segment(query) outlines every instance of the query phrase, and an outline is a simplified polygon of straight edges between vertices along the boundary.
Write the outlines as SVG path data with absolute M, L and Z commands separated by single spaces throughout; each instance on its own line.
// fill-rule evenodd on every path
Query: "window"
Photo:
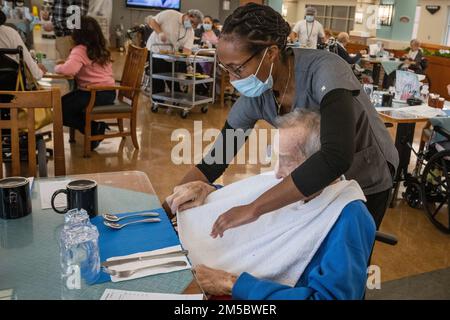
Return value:
M 448 7 L 448 11 L 447 28 L 446 39 L 445 44 L 446 46 L 450 46 L 450 6 Z
M 324 5 L 306 4 L 305 8 L 310 7 L 315 7 L 317 10 L 317 20 L 324 26 L 322 27 L 330 29 L 336 32 L 349 32 L 354 29 L 355 6 L 338 6 Z
M 390 4 L 383 4 L 379 5 L 378 15 L 379 23 L 382 26 L 392 26 L 393 10 L 394 12 L 394 5 Z
M 421 6 L 417 6 L 416 8 L 416 12 L 415 16 L 414 25 L 412 36 L 411 40 L 412 39 L 417 39 L 419 27 L 421 15 Z

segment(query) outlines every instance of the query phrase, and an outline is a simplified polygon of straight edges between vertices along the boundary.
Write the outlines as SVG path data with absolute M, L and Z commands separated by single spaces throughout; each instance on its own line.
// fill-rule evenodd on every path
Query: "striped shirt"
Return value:
M 56 36 L 64 36 L 69 35 L 73 32 L 68 26 L 68 21 L 73 23 L 75 22 L 74 17 L 77 11 L 72 10 L 71 6 L 77 6 L 80 8 L 80 12 L 81 16 L 86 16 L 88 12 L 89 4 L 89 0 L 55 0 L 53 6 L 53 15 L 52 20 L 54 27 Z

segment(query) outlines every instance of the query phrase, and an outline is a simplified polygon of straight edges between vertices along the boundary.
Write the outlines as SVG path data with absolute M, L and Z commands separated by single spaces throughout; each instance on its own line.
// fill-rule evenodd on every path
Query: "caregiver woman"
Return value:
M 211 163 L 217 148 L 225 148 L 222 154 L 226 155 L 226 149 L 234 148 L 234 156 L 242 145 L 230 146 L 225 144 L 224 136 L 227 129 L 252 129 L 258 120 L 265 120 L 273 125 L 277 116 L 288 113 L 297 108 L 306 108 L 317 110 L 321 115 L 321 150 L 293 172 L 290 176 L 249 205 L 234 208 L 223 214 L 216 222 L 211 233 L 212 237 L 222 236 L 225 231 L 257 220 L 262 215 L 307 198 L 320 191 L 343 174 L 349 179 L 354 179 L 359 182 L 367 198 L 367 206 L 379 228 L 385 212 L 392 184 L 392 176 L 399 164 L 398 154 L 391 138 L 384 125 L 348 64 L 337 55 L 319 50 L 300 49 L 288 50 L 286 44 L 291 28 L 280 14 L 268 6 L 251 3 L 237 9 L 225 22 L 218 46 L 218 57 L 222 68 L 229 72 L 232 84 L 242 95 L 230 112 L 225 127 L 208 156 L 185 176 L 180 185 L 166 201 L 172 212 L 180 211 L 202 204 L 208 194 L 215 190 L 211 185 L 227 168 L 232 159 L 224 159 L 223 164 Z

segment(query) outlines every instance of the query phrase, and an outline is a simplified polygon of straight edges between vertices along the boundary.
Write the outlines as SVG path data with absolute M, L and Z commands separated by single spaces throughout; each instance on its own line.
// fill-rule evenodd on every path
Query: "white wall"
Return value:
M 286 6 L 287 11 L 287 15 L 286 19 L 289 23 L 293 24 L 298 21 L 297 16 L 298 7 L 298 3 L 297 0 L 285 0 L 284 3 L 285 8 Z
M 419 5 L 422 5 L 422 10 L 418 33 L 418 39 L 423 42 L 428 43 L 440 44 L 444 44 L 446 33 L 447 19 L 448 19 L 450 4 L 450 0 L 419 0 Z M 425 7 L 427 5 L 440 5 L 441 7 L 440 11 L 432 15 L 427 11 Z

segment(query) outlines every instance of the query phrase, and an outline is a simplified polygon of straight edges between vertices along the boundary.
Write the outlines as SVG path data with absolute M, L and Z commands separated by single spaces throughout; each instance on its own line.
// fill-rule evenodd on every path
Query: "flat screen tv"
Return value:
M 181 0 L 126 0 L 126 6 L 131 8 L 150 9 L 160 10 L 169 9 L 180 10 L 181 2 Z

